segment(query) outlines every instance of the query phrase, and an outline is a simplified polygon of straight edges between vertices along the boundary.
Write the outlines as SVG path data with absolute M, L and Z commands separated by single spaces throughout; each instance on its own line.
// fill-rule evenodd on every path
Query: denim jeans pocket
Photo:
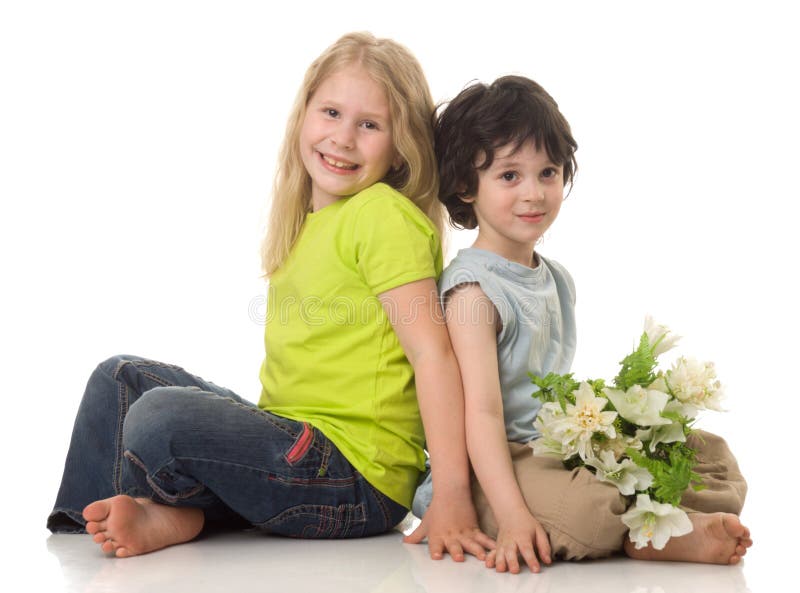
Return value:
M 280 499 L 286 503 L 277 514 L 257 526 L 262 530 L 286 536 L 305 538 L 340 538 L 359 537 L 364 535 L 369 515 L 368 503 L 363 499 L 363 478 L 322 432 L 307 422 L 291 420 L 270 414 L 270 421 L 286 433 L 288 446 L 282 450 L 281 455 L 285 468 L 284 474 L 271 477 L 283 486 L 272 491 L 277 503 Z
M 288 508 L 269 520 L 259 525 L 259 528 L 271 533 L 292 537 L 317 539 L 362 537 L 367 523 L 367 514 L 365 502 L 354 504 L 327 505 L 319 504 L 299 504 Z

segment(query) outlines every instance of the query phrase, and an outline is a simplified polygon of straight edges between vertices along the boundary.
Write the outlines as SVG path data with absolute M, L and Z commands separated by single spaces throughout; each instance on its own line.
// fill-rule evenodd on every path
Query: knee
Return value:
M 551 526 L 551 542 L 555 555 L 565 559 L 574 560 L 586 558 L 602 558 L 622 550 L 622 545 L 627 528 L 622 522 L 620 517 L 626 510 L 626 500 L 613 485 L 601 482 L 584 468 L 575 471 L 570 488 L 565 492 L 556 518 Z
M 106 359 L 98 364 L 88 379 L 80 410 L 93 416 L 100 411 L 107 411 L 124 414 L 124 405 L 121 412 L 119 412 L 120 406 L 119 401 L 121 394 L 119 379 L 120 370 L 129 362 L 138 358 L 127 355 L 117 355 Z
M 125 418 L 123 429 L 123 445 L 125 449 L 140 453 L 155 447 L 161 449 L 165 444 L 170 450 L 175 436 L 185 430 L 190 408 L 194 403 L 186 400 L 193 395 L 189 392 L 200 390 L 194 387 L 165 386 L 151 389 L 143 394 L 130 408 Z
M 124 354 L 119 354 L 110 357 L 104 360 L 97 365 L 95 372 L 114 377 L 122 366 L 131 362 L 144 360 L 143 358 L 136 356 Z

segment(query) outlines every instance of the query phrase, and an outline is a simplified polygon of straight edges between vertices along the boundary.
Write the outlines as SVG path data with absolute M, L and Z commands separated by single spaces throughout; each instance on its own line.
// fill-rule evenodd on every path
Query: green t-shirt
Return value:
M 263 386 L 259 406 L 280 416 L 305 421 L 321 430 L 372 485 L 400 504 L 409 508 L 420 470 L 424 468 L 424 435 L 417 402 L 413 371 L 377 295 L 404 284 L 426 278 L 437 278 L 442 268 L 441 244 L 435 226 L 416 205 L 386 184 L 378 183 L 351 197 L 340 200 L 308 216 L 287 261 L 270 278 L 265 336 L 266 357 L 259 376 Z

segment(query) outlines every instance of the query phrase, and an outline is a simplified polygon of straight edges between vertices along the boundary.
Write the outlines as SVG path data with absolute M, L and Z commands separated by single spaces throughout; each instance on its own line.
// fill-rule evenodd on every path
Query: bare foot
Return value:
M 689 513 L 689 517 L 693 524 L 693 531 L 683 536 L 670 538 L 662 550 L 657 550 L 650 546 L 637 550 L 630 540 L 625 540 L 625 552 L 632 558 L 646 560 L 664 560 L 724 564 L 735 564 L 739 562 L 753 542 L 748 528 L 741 524 L 738 516 L 728 513 Z
M 146 499 L 121 495 L 91 503 L 84 509 L 83 516 L 87 520 L 86 529 L 96 543 L 100 544 L 103 551 L 121 558 L 148 553 L 172 545 L 189 541 L 198 535 L 204 525 L 204 515 L 202 509 L 172 507 L 158 504 Z

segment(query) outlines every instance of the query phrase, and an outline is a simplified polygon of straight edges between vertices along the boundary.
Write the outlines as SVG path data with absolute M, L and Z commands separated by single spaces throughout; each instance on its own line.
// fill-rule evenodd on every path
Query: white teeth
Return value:
M 322 158 L 329 164 L 336 167 L 351 170 L 357 169 L 358 165 L 356 164 L 350 164 L 337 161 L 332 159 L 325 155 L 322 155 Z

